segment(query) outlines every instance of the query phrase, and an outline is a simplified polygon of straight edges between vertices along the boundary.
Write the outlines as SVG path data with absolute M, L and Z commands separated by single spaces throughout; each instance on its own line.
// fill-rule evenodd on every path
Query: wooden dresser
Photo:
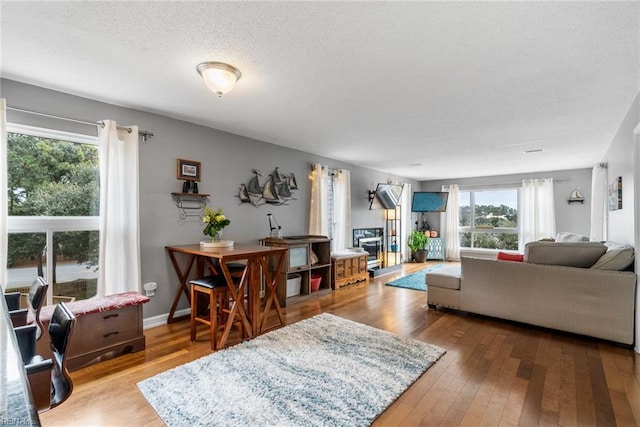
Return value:
M 367 253 L 341 254 L 332 254 L 331 265 L 332 278 L 331 285 L 334 290 L 353 283 L 369 280 L 369 274 L 367 270 Z
M 149 298 L 134 292 L 129 292 L 110 296 L 67 303 L 68 308 L 77 316 L 77 323 L 70 342 L 67 363 L 68 371 L 73 371 L 102 360 L 124 354 L 145 350 L 145 337 L 143 333 L 143 321 L 142 304 L 148 302 Z M 38 353 L 45 358 L 51 357 L 48 341 L 42 339 L 37 341 Z M 41 318 L 46 331 L 54 306 L 47 306 L 42 309 Z

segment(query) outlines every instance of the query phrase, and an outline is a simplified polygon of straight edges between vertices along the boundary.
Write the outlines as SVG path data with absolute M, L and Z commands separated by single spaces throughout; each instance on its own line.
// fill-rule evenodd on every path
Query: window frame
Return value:
M 90 231 L 100 231 L 100 216 L 7 216 L 7 234 L 28 233 L 46 233 L 47 259 L 53 259 L 53 234 L 57 232 Z M 99 141 L 98 136 L 74 133 L 52 129 L 12 123 L 7 123 L 6 130 L 7 134 L 15 133 L 69 142 L 92 145 L 98 147 Z M 45 271 L 47 283 L 53 283 L 54 270 L 47 265 Z M 53 286 L 48 286 L 46 304 L 53 304 Z M 7 269 L 6 265 L 1 267 Z
M 499 249 L 476 247 L 474 245 L 474 234 L 493 234 L 497 233 L 506 234 L 516 234 L 519 241 L 521 237 L 520 228 L 520 215 L 519 215 L 521 203 L 521 187 L 516 185 L 507 185 L 503 186 L 493 186 L 463 189 L 459 189 L 459 198 L 464 193 L 469 193 L 470 219 L 470 226 L 458 226 L 459 241 L 462 242 L 460 236 L 464 233 L 471 233 L 471 246 L 460 246 L 461 249 L 479 251 L 489 251 L 510 250 L 508 249 Z M 492 191 L 505 191 L 507 190 L 515 190 L 517 199 L 517 210 L 518 214 L 515 227 L 476 227 L 475 222 L 475 197 L 476 193 Z M 462 205 L 458 208 L 461 209 Z

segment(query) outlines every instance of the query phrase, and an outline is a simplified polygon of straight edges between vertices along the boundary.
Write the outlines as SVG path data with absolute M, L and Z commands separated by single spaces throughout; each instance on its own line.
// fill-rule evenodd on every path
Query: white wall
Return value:
M 640 264 L 637 251 L 640 246 L 640 220 L 638 216 L 638 209 L 640 194 L 640 189 L 636 183 L 640 178 L 640 137 L 634 137 L 634 131 L 640 124 L 640 92 L 634 100 L 622 122 L 602 160 L 608 164 L 607 173 L 609 183 L 616 177 L 621 176 L 623 184 L 623 209 L 608 212 L 608 239 L 614 241 L 630 244 L 636 249 L 636 256 L 635 271 L 640 273 Z M 635 346 L 636 352 L 640 353 L 640 292 L 636 291 L 636 331 Z
M 621 176 L 623 185 L 623 209 L 608 212 L 608 240 L 615 241 L 634 245 L 635 215 L 634 199 L 635 201 L 634 164 L 634 144 L 633 131 L 640 121 L 638 96 L 637 96 L 627 113 L 611 143 L 602 161 L 608 164 L 607 171 L 608 182 L 612 182 L 617 177 Z
M 202 162 L 202 180 L 199 184 L 199 192 L 211 194 L 208 205 L 214 208 L 223 207 L 232 224 L 223 230 L 225 237 L 243 243 L 255 243 L 269 233 L 267 213 L 273 213 L 282 227 L 285 235 L 307 234 L 309 218 L 309 176 L 311 164 L 318 162 L 333 168 L 345 168 L 351 170 L 352 200 L 352 228 L 384 227 L 382 209 L 369 210 L 368 191 L 375 189 L 377 183 L 404 179 L 377 171 L 343 163 L 319 156 L 158 115 L 83 98 L 9 80 L 2 79 L 0 96 L 7 99 L 7 105 L 93 122 L 104 119 L 113 119 L 122 125 L 136 125 L 155 134 L 148 142 L 140 145 L 141 272 L 143 282 L 156 281 L 159 285 L 155 296 L 144 307 L 144 318 L 165 314 L 169 311 L 176 289 L 177 279 L 165 250 L 166 245 L 195 243 L 204 238 L 202 224 L 197 218 L 183 224 L 179 220 L 179 212 L 169 193 L 181 191 L 182 182 L 176 179 L 176 158 L 182 158 Z M 270 174 L 277 165 L 283 173 L 294 172 L 301 190 L 294 192 L 295 199 L 287 206 L 263 206 L 256 208 L 246 203 L 240 204 L 237 195 L 240 184 L 245 183 L 253 176 L 252 171 L 257 169 Z M 95 127 L 8 110 L 7 117 L 10 122 L 96 135 Z M 184 296 L 178 309 L 187 307 Z

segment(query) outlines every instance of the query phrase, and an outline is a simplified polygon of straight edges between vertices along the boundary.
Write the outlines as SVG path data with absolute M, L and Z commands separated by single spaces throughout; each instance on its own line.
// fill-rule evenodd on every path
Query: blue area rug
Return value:
M 442 348 L 325 313 L 290 325 L 159 374 L 137 384 L 141 392 L 167 426 L 304 426 L 368 426 L 396 399 L 434 363 L 446 352 Z
M 390 282 L 386 283 L 387 286 L 399 287 L 422 291 L 427 291 L 427 286 L 425 282 L 425 273 L 441 268 L 445 265 L 441 264 L 437 264 L 430 267 L 421 270 L 406 276 L 400 278 Z

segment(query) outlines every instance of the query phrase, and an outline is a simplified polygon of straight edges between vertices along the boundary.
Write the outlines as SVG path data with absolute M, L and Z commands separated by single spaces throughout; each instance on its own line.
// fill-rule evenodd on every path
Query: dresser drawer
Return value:
M 78 338 L 74 342 L 75 345 L 69 350 L 72 355 L 85 353 L 133 339 L 137 337 L 141 334 L 140 327 L 140 310 L 135 306 L 125 308 L 96 313 L 83 316 L 77 324 L 77 329 L 73 335 Z

